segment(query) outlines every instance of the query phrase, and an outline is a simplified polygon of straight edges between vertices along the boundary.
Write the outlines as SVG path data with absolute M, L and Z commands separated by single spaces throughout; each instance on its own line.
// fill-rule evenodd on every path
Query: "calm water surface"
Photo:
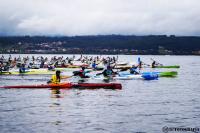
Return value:
M 179 74 L 177 78 L 160 78 L 159 80 L 151 81 L 134 80 L 124 81 L 119 81 L 123 86 L 123 90 L 106 90 L 102 89 L 92 90 L 60 90 L 60 94 L 55 94 L 55 92 L 51 90 L 40 89 L 36 90 L 26 89 L 0 89 L 0 133 L 14 133 L 18 132 L 25 133 L 40 133 L 44 132 L 55 133 L 55 132 L 62 133 L 64 132 L 69 133 L 133 133 L 139 132 L 150 133 L 162 133 L 162 127 L 200 127 L 200 56 L 148 56 L 140 56 L 143 61 L 150 63 L 150 58 L 152 57 L 164 64 L 171 65 L 177 64 L 182 67 L 179 69 L 170 69 L 172 70 L 177 70 Z M 51 76 L 0 76 L 0 82 L 1 86 L 6 85 L 31 84 L 38 84 L 45 83 Z M 136 61 L 138 56 L 120 55 L 119 59 L 123 61 Z M 161 71 L 167 71 L 168 69 L 157 69 Z

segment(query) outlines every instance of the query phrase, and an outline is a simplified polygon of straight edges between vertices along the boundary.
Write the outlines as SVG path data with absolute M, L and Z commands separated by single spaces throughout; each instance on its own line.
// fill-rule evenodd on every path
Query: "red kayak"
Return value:
M 27 88 L 27 89 L 29 88 L 34 89 L 45 88 L 60 89 L 68 89 L 72 88 L 87 89 L 95 89 L 99 88 L 112 89 L 122 89 L 122 85 L 118 83 L 62 83 L 58 84 L 49 84 L 33 85 L 26 85 L 10 86 L 6 86 L 0 87 L 1 88 L 9 89 L 13 88 L 18 89 Z

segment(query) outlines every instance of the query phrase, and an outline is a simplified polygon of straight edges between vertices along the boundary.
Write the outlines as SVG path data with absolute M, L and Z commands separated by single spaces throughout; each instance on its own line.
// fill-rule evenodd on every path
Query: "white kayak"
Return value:
M 141 74 L 137 75 L 121 75 L 123 76 L 118 75 L 113 77 L 105 77 L 102 75 L 90 77 L 93 79 L 98 80 L 132 80 L 136 79 L 149 80 L 153 80 L 158 79 L 158 76 L 156 75 L 153 76 L 149 75 L 145 76 Z

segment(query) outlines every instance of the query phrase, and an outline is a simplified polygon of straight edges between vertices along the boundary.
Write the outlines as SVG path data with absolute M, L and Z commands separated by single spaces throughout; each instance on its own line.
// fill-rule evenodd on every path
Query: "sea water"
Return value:
M 47 89 L 0 89 L 0 133 L 40 133 L 44 132 L 53 133 L 134 133 L 138 132 L 151 133 L 162 133 L 164 127 L 200 128 L 200 56 L 168 56 L 140 55 L 118 55 L 120 61 L 127 62 L 125 61 L 137 62 L 137 58 L 139 57 L 146 63 L 151 63 L 150 57 L 166 65 L 180 65 L 180 69 L 148 69 L 145 71 L 178 71 L 178 76 L 174 78 L 160 78 L 157 80 L 148 81 L 140 80 L 130 80 L 114 81 L 122 84 L 122 90 L 106 90 L 102 89 L 90 90 L 79 90 L 77 89 L 54 91 Z M 22 76 L 0 75 L 0 82 L 1 86 L 8 85 L 45 84 L 49 80 L 51 76 L 46 75 L 34 76 L 35 75 Z M 42 55 L 48 57 L 57 56 L 72 57 L 72 55 Z M 27 55 L 20 55 L 21 57 L 26 56 Z M 19 55 L 11 55 L 19 57 Z M 80 55 L 76 55 L 78 58 Z

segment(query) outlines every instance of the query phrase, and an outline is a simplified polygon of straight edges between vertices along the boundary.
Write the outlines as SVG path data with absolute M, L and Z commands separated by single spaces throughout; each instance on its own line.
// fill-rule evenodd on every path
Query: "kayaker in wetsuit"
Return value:
M 87 71 L 86 73 L 85 68 L 86 67 L 82 67 L 82 69 L 81 70 L 77 72 L 77 71 L 74 72 L 74 76 L 79 76 L 81 78 L 89 78 L 89 76 L 86 76 Z
M 108 77 L 114 75 L 112 74 L 116 74 L 109 65 L 108 67 L 107 65 L 107 69 L 106 69 L 101 73 L 105 76 L 103 77 Z
M 137 70 L 138 66 L 132 65 L 132 67 L 130 69 L 130 73 L 133 74 L 139 74 L 139 72 Z

